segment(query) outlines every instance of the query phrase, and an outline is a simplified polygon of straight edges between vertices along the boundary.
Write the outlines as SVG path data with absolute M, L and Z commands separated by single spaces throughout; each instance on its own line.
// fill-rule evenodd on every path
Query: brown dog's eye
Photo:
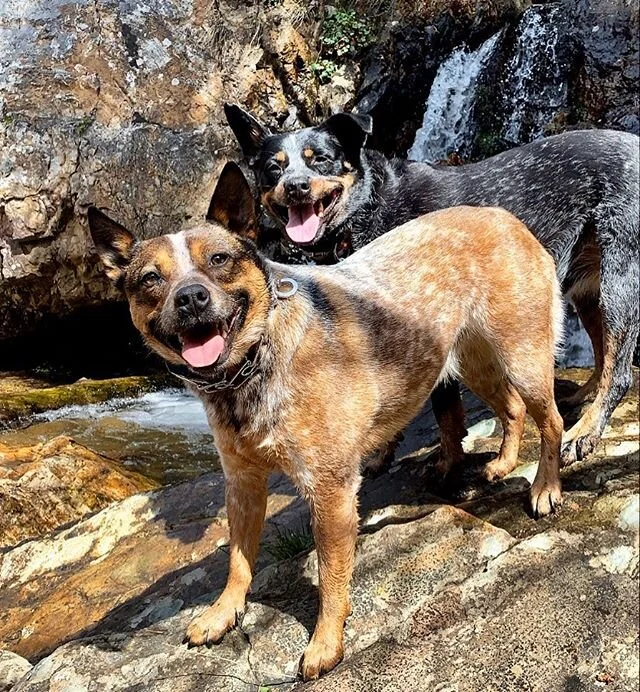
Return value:
M 146 287 L 150 287 L 155 285 L 159 283 L 162 279 L 162 278 L 158 273 L 153 271 L 149 271 L 144 274 L 140 279 L 140 283 Z
M 229 259 L 229 255 L 222 253 L 218 253 L 211 256 L 210 261 L 210 265 L 213 266 L 218 267 L 222 266 L 227 263 Z

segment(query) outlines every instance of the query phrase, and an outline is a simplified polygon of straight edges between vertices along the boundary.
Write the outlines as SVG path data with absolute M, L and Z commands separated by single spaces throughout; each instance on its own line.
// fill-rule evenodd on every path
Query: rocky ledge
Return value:
M 313 626 L 317 605 L 316 554 L 308 548 L 307 510 L 284 479 L 273 478 L 265 536 L 253 589 L 242 625 L 214 648 L 188 649 L 181 643 L 188 620 L 218 594 L 225 580 L 227 532 L 220 475 L 212 474 L 174 487 L 135 495 L 53 534 L 9 548 L 0 558 L 0 645 L 20 657 L 0 658 L 0 674 L 12 670 L 12 692 L 149 690 L 164 691 L 302 689 L 325 690 L 474 690 L 630 690 L 638 687 L 638 384 L 617 410 L 595 457 L 564 470 L 565 504 L 558 515 L 535 522 L 526 513 L 526 489 L 537 447 L 533 429 L 526 429 L 521 466 L 502 482 L 487 486 L 478 481 L 477 466 L 498 448 L 499 425 L 479 407 L 471 411 L 468 470 L 459 486 L 440 487 L 431 479 L 434 445 L 411 451 L 412 435 L 407 436 L 400 459 L 383 475 L 364 483 L 361 496 L 361 526 L 353 588 L 353 613 L 346 624 L 346 660 L 322 680 L 305 684 L 295 681 L 297 664 Z M 412 428 L 417 437 L 429 437 L 425 419 Z
M 118 462 L 97 454 L 67 437 L 60 436 L 46 443 L 24 448 L 14 448 L 0 443 L 0 548 L 48 533 L 65 524 L 72 522 L 136 493 L 155 488 L 157 484 L 141 475 L 125 468 Z

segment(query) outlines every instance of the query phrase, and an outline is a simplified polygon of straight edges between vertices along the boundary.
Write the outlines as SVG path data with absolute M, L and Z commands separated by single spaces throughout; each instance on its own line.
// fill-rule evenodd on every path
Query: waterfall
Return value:
M 457 49 L 439 66 L 427 100 L 422 126 L 417 132 L 414 142 L 407 156 L 411 159 L 422 161 L 433 161 L 445 159 L 454 151 L 464 157 L 469 154 L 474 139 L 473 112 L 478 86 L 482 74 L 490 60 L 502 34 L 501 31 L 487 39 L 477 50 L 471 52 L 464 46 Z
M 568 90 L 564 66 L 558 55 L 559 30 L 558 26 L 560 7 L 556 5 L 534 5 L 525 11 L 518 26 L 513 53 L 507 65 L 504 81 L 504 98 L 508 115 L 504 127 L 503 135 L 506 142 L 515 145 L 531 141 L 543 134 L 544 126 L 551 122 L 560 109 L 566 106 Z
M 480 84 L 492 95 L 495 130 L 504 148 L 524 144 L 544 134 L 544 128 L 567 104 L 567 67 L 560 54 L 561 26 L 566 20 L 557 4 L 532 5 L 525 11 L 516 27 L 513 43 L 508 46 L 502 41 L 503 31 L 492 36 L 474 51 L 470 51 L 464 46 L 457 48 L 439 66 L 426 102 L 423 122 L 408 153 L 410 159 L 429 162 L 446 159 L 451 153 L 457 152 L 466 160 L 476 155 L 477 102 Z M 559 358 L 559 364 L 565 367 L 593 365 L 593 353 L 589 339 L 572 310 L 567 317 L 564 348 Z M 500 74 L 491 74 L 491 68 L 500 65 Z M 483 102 L 492 102 L 485 95 Z

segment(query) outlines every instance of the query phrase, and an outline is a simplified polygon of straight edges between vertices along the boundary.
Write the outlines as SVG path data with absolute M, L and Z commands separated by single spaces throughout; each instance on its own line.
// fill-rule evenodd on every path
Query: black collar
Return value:
M 333 239 L 321 240 L 311 248 L 298 247 L 304 254 L 315 262 L 321 264 L 334 264 L 340 262 L 353 253 L 353 249 L 350 232 L 342 230 Z

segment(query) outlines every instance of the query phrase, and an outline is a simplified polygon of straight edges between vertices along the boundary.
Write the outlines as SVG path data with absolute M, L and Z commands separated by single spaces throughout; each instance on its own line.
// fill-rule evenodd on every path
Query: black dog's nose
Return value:
M 299 178 L 286 181 L 284 184 L 285 191 L 288 196 L 294 199 L 298 199 L 306 197 L 310 191 L 310 183 L 308 178 Z
M 176 292 L 174 300 L 175 306 L 179 314 L 183 316 L 197 316 L 205 310 L 210 301 L 210 295 L 207 289 L 200 284 L 192 284 L 181 288 Z

